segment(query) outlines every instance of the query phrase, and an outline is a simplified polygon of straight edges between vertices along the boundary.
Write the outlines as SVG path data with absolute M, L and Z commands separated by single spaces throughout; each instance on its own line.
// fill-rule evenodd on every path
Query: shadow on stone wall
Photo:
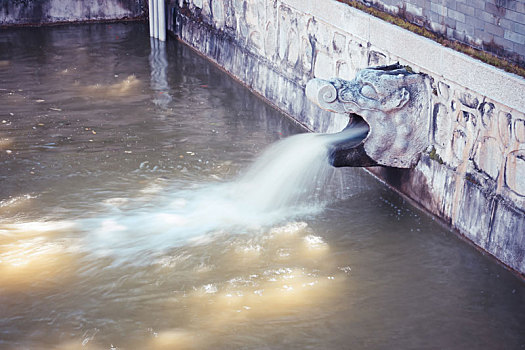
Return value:
M 131 19 L 145 18 L 147 6 L 146 0 L 99 0 L 77 1 L 47 0 L 0 0 L 0 26 L 19 25 L 34 25 L 67 22 L 94 21 Z

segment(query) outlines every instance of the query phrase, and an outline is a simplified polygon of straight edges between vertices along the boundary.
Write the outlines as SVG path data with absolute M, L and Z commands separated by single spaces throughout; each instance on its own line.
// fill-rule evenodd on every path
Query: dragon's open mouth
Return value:
M 364 149 L 364 141 L 367 137 L 370 129 L 368 125 L 361 116 L 351 113 L 349 122 L 345 129 L 338 133 L 336 138 L 334 136 L 335 141 L 331 144 L 328 151 L 329 153 L 330 164 L 336 167 L 343 167 L 348 166 L 354 167 L 373 166 L 379 164 L 376 162 L 367 155 Z

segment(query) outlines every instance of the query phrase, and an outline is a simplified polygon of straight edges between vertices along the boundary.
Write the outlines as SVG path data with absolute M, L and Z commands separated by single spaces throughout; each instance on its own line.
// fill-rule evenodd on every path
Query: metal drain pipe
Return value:
M 165 4 L 164 0 L 158 0 L 158 25 L 159 23 L 158 29 L 159 33 L 158 37 L 160 41 L 166 41 L 166 23 L 165 8 Z
M 166 41 L 166 26 L 165 5 L 164 0 L 149 0 L 148 9 L 149 7 L 149 17 L 150 33 L 150 37 L 156 38 L 162 41 Z
M 149 29 L 150 37 L 154 37 L 154 23 L 153 16 L 154 12 L 153 7 L 153 3 L 157 0 L 149 0 L 148 3 L 149 22 Z

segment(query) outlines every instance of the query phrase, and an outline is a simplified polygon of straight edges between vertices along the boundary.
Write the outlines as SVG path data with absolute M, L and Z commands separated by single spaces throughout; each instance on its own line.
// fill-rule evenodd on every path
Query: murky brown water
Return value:
M 145 24 L 99 24 L 45 28 L 24 28 L 0 31 L 0 349 L 481 349 L 519 349 L 525 347 L 525 283 L 447 231 L 359 169 L 342 169 L 345 181 L 336 176 L 330 185 L 339 190 L 326 194 L 327 205 L 322 211 L 292 215 L 286 213 L 270 221 L 231 203 L 224 186 L 238 178 L 268 144 L 301 130 L 185 47 L 171 41 L 164 47 L 150 42 Z

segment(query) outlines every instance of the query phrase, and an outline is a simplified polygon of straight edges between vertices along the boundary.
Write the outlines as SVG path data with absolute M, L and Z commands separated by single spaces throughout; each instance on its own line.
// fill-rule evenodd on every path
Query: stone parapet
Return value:
M 478 246 L 520 273 L 525 273 L 525 93 L 525 79 L 482 63 L 334 0 L 207 0 L 177 0 L 170 3 L 169 29 L 184 41 L 208 57 L 251 89 L 311 130 L 318 132 L 332 132 L 342 130 L 348 121 L 348 115 L 329 113 L 308 102 L 303 89 L 311 78 L 329 79 L 335 77 L 350 80 L 363 68 L 396 63 L 409 66 L 410 70 L 427 76 L 431 86 L 429 132 L 430 146 L 423 153 L 418 163 L 411 169 L 385 168 L 369 168 L 372 172 L 451 226 Z

